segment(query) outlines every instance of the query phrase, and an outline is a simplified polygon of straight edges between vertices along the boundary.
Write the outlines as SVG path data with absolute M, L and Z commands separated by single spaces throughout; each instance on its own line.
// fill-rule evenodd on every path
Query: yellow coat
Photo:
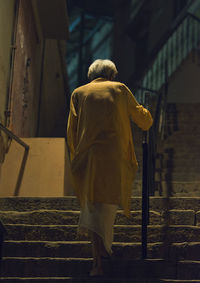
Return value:
M 144 130 L 148 130 L 152 124 L 152 118 L 150 112 L 138 103 L 129 89 L 123 83 L 109 81 L 102 78 L 99 78 L 89 83 L 74 90 L 71 97 L 70 110 L 67 129 L 67 137 L 70 154 L 72 174 L 72 181 L 76 194 L 82 206 L 87 198 L 91 203 L 98 202 L 110 204 L 117 204 L 122 206 L 127 216 L 130 210 L 130 205 L 131 189 L 138 166 L 135 154 L 130 123 L 132 119 L 138 126 Z

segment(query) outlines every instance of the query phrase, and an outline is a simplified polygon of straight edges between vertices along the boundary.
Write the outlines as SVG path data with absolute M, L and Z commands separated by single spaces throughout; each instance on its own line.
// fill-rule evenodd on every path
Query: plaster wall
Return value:
M 7 89 L 9 77 L 10 63 L 11 48 L 12 42 L 12 35 L 13 27 L 14 11 L 15 1 L 13 0 L 1 0 L 0 3 L 0 122 L 5 123 L 4 111 L 6 110 L 6 105 Z
M 73 189 L 70 180 L 69 161 L 66 149 L 65 140 L 62 138 L 23 138 L 23 141 L 28 144 L 30 148 L 22 182 L 19 191 L 15 191 L 24 151 L 23 147 L 13 141 L 1 169 L 0 180 L 0 196 L 3 197 L 15 196 L 34 197 L 60 197 L 66 195 L 73 195 Z

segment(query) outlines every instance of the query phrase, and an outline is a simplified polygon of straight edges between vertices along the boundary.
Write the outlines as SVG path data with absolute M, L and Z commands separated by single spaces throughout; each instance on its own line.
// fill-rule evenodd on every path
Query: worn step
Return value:
M 69 210 L 71 211 L 53 210 L 38 210 L 34 211 L 27 211 L 23 212 L 9 211 L 0 211 L 0 218 L 3 224 L 18 224 L 41 225 L 74 225 L 78 224 L 80 213 L 79 211 Z M 165 224 L 167 216 L 168 224 L 175 225 L 195 225 L 195 215 L 196 215 L 194 210 L 168 210 L 167 213 L 155 211 L 149 211 L 149 225 L 158 225 Z M 131 214 L 129 218 L 126 217 L 123 212 L 119 210 L 117 213 L 116 218 L 115 225 L 140 225 L 142 221 L 142 211 L 131 211 Z
M 200 280 L 175 280 L 169 279 L 171 280 L 160 279 L 162 280 L 159 280 L 153 283 L 168 283 L 166 282 L 171 283 L 200 283 Z
M 192 203 L 194 204 L 193 208 L 197 211 L 199 210 L 198 205 L 198 204 L 200 200 L 198 195 L 200 192 L 200 182 L 189 181 L 185 182 L 180 182 L 174 181 L 170 182 L 166 180 L 161 183 L 162 195 L 165 196 L 169 194 L 173 194 L 174 196 L 173 200 L 172 201 L 170 197 L 169 203 L 169 207 L 175 207 L 175 199 L 181 199 L 180 203 L 176 203 L 178 208 L 181 202 L 182 202 L 183 205 L 182 208 L 190 209 L 188 208 L 191 207 L 189 203 L 191 198 L 191 205 Z M 195 197 L 197 198 L 197 202 L 196 204 L 192 201 Z M 165 202 L 164 204 L 163 202 L 163 207 L 165 206 L 167 202 Z
M 170 180 L 171 177 L 171 181 L 175 181 L 179 182 L 183 181 L 187 182 L 191 181 L 190 182 L 194 181 L 195 182 L 200 182 L 200 176 L 199 172 L 193 172 L 192 174 L 192 172 L 188 174 L 187 172 L 178 172 L 172 173 L 174 172 L 169 172 L 164 175 L 166 176 L 162 178 L 165 180 Z
M 6 224 L 5 227 L 7 231 L 7 235 L 5 237 L 6 240 L 11 240 L 50 241 L 72 241 L 77 239 L 77 225 L 40 225 Z M 183 225 L 172 225 L 168 227 L 167 226 L 153 225 L 148 225 L 148 242 L 161 242 L 167 239 L 168 241 L 175 242 L 183 242 L 187 241 L 192 242 L 198 242 L 200 233 L 200 227 L 195 226 Z M 119 242 L 141 242 L 141 225 L 114 225 L 114 241 Z M 81 240 L 87 240 L 83 235 Z
M 183 167 L 189 169 L 191 166 L 191 164 L 193 168 L 197 168 L 200 164 L 200 161 L 196 158 L 192 159 L 194 160 L 189 160 L 189 158 L 187 158 L 187 162 L 185 163 L 181 163 L 183 162 L 182 158 L 175 158 L 172 156 L 173 157 L 168 157 L 167 153 L 164 158 L 163 156 L 163 160 L 162 163 L 159 162 L 159 160 L 157 161 L 157 165 L 161 164 L 162 165 L 163 168 L 169 167 L 173 167 L 171 168 L 173 171 L 174 167 Z
M 200 154 L 198 154 L 196 149 L 184 147 L 185 148 L 179 149 L 174 149 L 173 153 L 171 154 L 175 161 L 175 159 L 178 159 L 187 160 L 188 162 L 193 159 L 197 161 L 198 161 L 199 155 Z M 167 152 L 166 154 L 165 159 L 167 158 Z M 187 165 L 187 164 L 188 163 L 184 164 Z
M 42 197 L 10 197 L 6 198 L 0 198 L 0 211 L 19 211 L 44 210 L 79 210 L 80 208 L 76 197 L 52 197 L 48 198 Z M 166 208 L 173 209 L 191 209 L 196 211 L 200 210 L 200 197 L 193 197 L 150 197 L 150 209 L 154 211 L 161 211 Z M 185 182 L 181 181 L 179 182 L 173 182 L 173 186 L 183 187 L 187 187 L 188 189 L 193 186 L 199 189 L 200 185 L 200 182 Z M 141 197 L 131 197 L 131 206 L 132 210 L 141 210 L 142 205 L 142 201 Z M 142 184 L 138 181 L 138 185 Z
M 136 261 L 132 260 L 116 260 L 106 261 L 102 264 L 107 278 L 147 278 L 161 278 L 191 280 L 200 280 L 200 261 L 177 261 L 179 262 L 162 260 L 156 259 L 158 260 L 140 260 Z M 4 258 L 2 264 L 2 277 L 34 277 L 65 277 L 69 276 L 78 277 L 82 276 L 87 277 L 92 265 L 92 259 L 89 258 L 85 259 L 76 259 L 42 258 L 44 259 L 36 258 Z
M 80 215 L 80 211 L 76 211 L 48 210 L 38 210 L 36 211 L 18 212 L 12 211 L 8 211 L 0 212 L 0 217 L 1 221 L 5 224 L 16 224 L 45 225 L 74 225 L 78 224 L 79 217 Z M 129 219 L 124 215 L 123 211 L 118 211 L 116 218 L 116 224 L 120 225 L 121 224 L 127 224 L 137 225 L 141 224 L 141 217 L 142 211 L 132 211 Z M 177 218 L 179 218 L 180 223 L 193 225 L 194 223 L 194 215 L 195 215 L 194 211 L 189 210 L 177 213 Z M 150 224 L 160 224 L 164 223 L 164 219 L 162 217 L 161 213 L 154 211 L 150 211 Z M 186 222 L 184 223 L 181 220 L 184 213 L 185 215 Z M 172 217 L 175 216 L 172 212 Z
M 19 277 L 61 277 L 74 276 L 78 277 L 83 276 L 83 278 L 87 276 L 90 269 L 92 265 L 92 258 L 79 259 L 69 258 L 67 259 L 53 258 L 3 258 L 2 265 L 2 277 Z M 117 260 L 107 260 L 103 262 L 103 268 L 107 277 L 116 278 L 158 278 L 176 278 L 177 269 L 177 265 L 174 261 L 158 260 L 123 260 L 119 259 Z
M 129 278 L 131 279 L 125 278 L 105 278 L 107 277 L 100 278 L 82 277 L 78 278 L 68 277 L 42 277 L 44 278 L 39 277 L 29 278 L 31 277 L 26 278 L 14 277 L 2 277 L 4 278 L 0 278 L 0 282 L 7 283 L 19 283 L 17 282 L 32 283 L 36 282 L 39 283 L 58 283 L 62 282 L 69 283 L 115 283 L 160 283 L 152 279 L 135 278 Z
M 90 257 L 92 256 L 91 243 L 88 241 L 40 241 L 5 241 L 3 248 L 3 256 L 6 257 L 53 257 L 58 258 L 75 257 L 79 258 Z M 167 258 L 173 260 L 187 259 L 190 260 L 199 260 L 200 248 L 200 242 L 191 242 L 173 243 L 169 243 L 168 245 L 164 242 L 158 242 L 154 243 L 148 243 L 147 250 L 147 257 L 152 259 L 161 258 Z M 134 243 L 114 242 L 112 247 L 113 253 L 112 258 L 130 259 L 141 259 L 141 242 Z
M 198 132 L 189 133 L 186 131 L 171 131 L 166 133 L 167 135 L 162 143 L 162 146 L 166 147 L 168 146 L 171 148 L 174 148 L 173 147 L 173 143 L 174 141 L 176 145 L 177 144 L 179 140 L 181 144 L 183 144 L 183 140 L 185 144 L 189 144 L 189 145 L 194 143 L 195 144 L 197 143 L 200 137 L 200 133 Z M 191 137 L 192 135 L 192 139 L 191 141 Z M 171 147 L 169 145 L 170 145 L 171 143 Z

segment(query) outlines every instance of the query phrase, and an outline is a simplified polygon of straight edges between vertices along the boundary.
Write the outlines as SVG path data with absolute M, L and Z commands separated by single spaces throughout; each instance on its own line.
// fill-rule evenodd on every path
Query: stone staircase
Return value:
M 200 103 L 190 104 L 168 104 L 167 111 L 165 133 L 165 139 L 162 141 L 160 150 L 163 156 L 163 162 L 161 167 L 162 173 L 162 180 L 167 183 L 168 194 L 172 196 L 200 196 L 200 126 L 199 128 L 200 120 Z
M 0 198 L 0 218 L 5 226 L 7 233 L 3 249 L 3 257 L 0 282 L 38 282 L 78 282 L 131 282 L 144 283 L 179 282 L 200 282 L 200 198 L 178 197 L 165 198 L 161 197 L 150 197 L 150 224 L 148 228 L 148 260 L 141 260 L 141 197 L 133 197 L 131 205 L 132 209 L 131 218 L 127 219 L 119 209 L 114 229 L 115 233 L 113 248 L 113 259 L 104 261 L 105 277 L 92 279 L 87 276 L 92 264 L 90 243 L 87 238 L 78 239 L 76 233 L 79 214 L 79 207 L 75 197 L 43 198 L 10 197 L 8 198 Z
M 76 231 L 79 215 L 79 207 L 75 197 L 54 197 L 48 198 L 40 197 L 36 198 L 14 197 L 0 198 L 0 219 L 3 223 L 7 231 L 3 248 L 3 256 L 0 282 L 42 282 L 69 282 L 76 283 L 83 282 L 156 283 L 173 282 L 184 283 L 200 282 L 200 177 L 199 173 L 200 163 L 200 133 L 199 129 L 200 117 L 200 104 L 169 104 L 167 111 L 166 137 L 160 146 L 160 152 L 162 156 L 161 168 L 161 183 L 163 190 L 154 192 L 158 195 L 150 198 L 150 222 L 148 228 L 148 257 L 145 261 L 141 259 L 141 181 L 142 164 L 141 131 L 135 130 L 135 145 L 140 167 L 133 190 L 131 218 L 127 219 L 119 209 L 114 229 L 113 255 L 111 259 L 104 262 L 105 278 L 89 278 L 88 273 L 92 264 L 91 243 L 85 238 L 78 239 Z

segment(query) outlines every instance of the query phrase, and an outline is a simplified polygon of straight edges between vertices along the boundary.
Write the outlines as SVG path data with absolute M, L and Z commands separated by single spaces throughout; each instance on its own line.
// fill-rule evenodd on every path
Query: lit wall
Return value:
M 1 0 L 0 3 L 0 122 L 5 123 L 4 111 L 6 110 L 6 104 L 7 88 L 9 76 L 10 60 L 11 51 L 12 37 L 13 26 L 14 12 L 14 5 L 15 1 L 13 0 Z
M 18 186 L 19 175 L 23 157 L 24 155 L 24 148 L 14 141 L 12 143 L 1 169 L 0 188 L 0 197 L 18 196 L 31 197 L 60 197 L 66 195 L 72 195 L 73 191 L 70 179 L 69 159 L 68 158 L 65 141 L 63 138 L 23 138 L 23 141 L 28 144 L 30 148 L 27 160 L 21 185 Z

